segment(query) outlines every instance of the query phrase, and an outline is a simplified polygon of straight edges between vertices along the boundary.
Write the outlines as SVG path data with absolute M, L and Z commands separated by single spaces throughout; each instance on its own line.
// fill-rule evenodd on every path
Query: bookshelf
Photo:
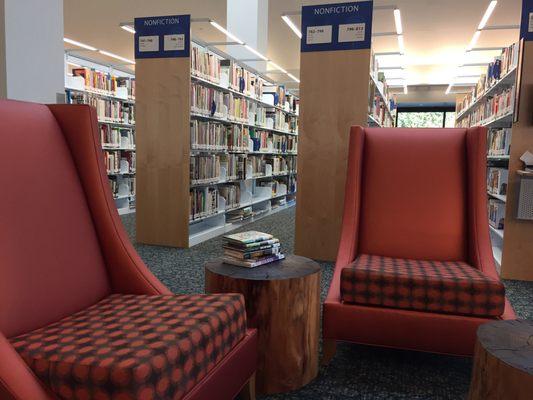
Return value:
M 299 99 L 280 85 L 274 84 L 263 75 L 226 54 L 196 39 L 191 41 L 190 57 L 167 59 L 137 60 L 137 145 L 138 161 L 137 240 L 143 243 L 183 247 L 192 246 L 292 206 L 296 203 L 297 175 Z M 164 111 L 154 109 L 154 99 L 158 99 L 159 105 Z M 153 118 L 154 112 L 159 112 L 159 118 Z
M 519 44 L 516 43 L 502 50 L 501 54 L 488 65 L 486 73 L 482 74 L 476 86 L 462 98 L 458 99 L 456 107 L 456 126 L 460 127 L 483 126 L 488 127 L 487 174 L 488 218 L 494 258 L 499 272 L 501 273 L 505 225 L 505 218 L 507 202 L 507 194 L 510 189 L 508 182 L 510 153 L 513 122 L 515 107 L 515 96 L 519 58 Z
M 369 79 L 369 95 L 368 118 L 368 126 L 375 127 L 394 127 L 396 118 L 396 103 L 397 103 L 395 95 L 390 94 L 384 72 L 379 72 L 379 62 L 374 53 L 372 52 Z
M 83 66 L 83 60 L 76 59 L 76 64 L 67 61 L 65 88 L 66 96 L 66 102 L 70 104 L 88 104 L 94 106 L 97 112 L 102 148 L 102 153 L 107 170 L 110 186 L 119 214 L 127 214 L 135 211 L 136 189 L 136 152 L 135 129 L 135 79 L 133 75 L 114 70 L 106 66 L 94 67 L 94 63 L 87 63 L 87 66 Z

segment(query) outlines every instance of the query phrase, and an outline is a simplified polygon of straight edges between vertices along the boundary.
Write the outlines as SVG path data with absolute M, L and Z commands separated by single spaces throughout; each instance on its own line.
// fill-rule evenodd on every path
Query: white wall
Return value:
M 63 34 L 63 0 L 0 0 L 0 66 L 0 97 L 45 103 L 54 103 L 58 101 L 56 95 L 64 93 L 64 57 Z M 5 64 L 5 71 L 2 71 L 1 64 Z

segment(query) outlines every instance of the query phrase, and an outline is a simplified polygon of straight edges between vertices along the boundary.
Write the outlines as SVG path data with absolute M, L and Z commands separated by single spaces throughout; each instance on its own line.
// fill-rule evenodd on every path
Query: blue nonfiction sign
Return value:
M 522 8 L 521 31 L 520 37 L 527 41 L 533 41 L 533 0 L 522 0 L 523 3 Z
M 135 59 L 152 58 L 166 58 L 189 57 L 190 53 L 190 15 L 176 15 L 170 16 L 135 18 Z
M 371 44 L 373 1 L 355 2 L 306 6 L 302 7 L 302 30 L 301 51 L 305 52 L 360 49 L 369 49 Z

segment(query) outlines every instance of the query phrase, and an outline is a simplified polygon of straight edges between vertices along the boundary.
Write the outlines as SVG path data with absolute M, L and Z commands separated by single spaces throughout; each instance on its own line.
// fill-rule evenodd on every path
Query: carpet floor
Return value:
M 300 390 L 284 394 L 258 397 L 262 400 L 341 400 L 356 399 L 419 400 L 464 399 L 467 393 L 470 380 L 471 360 L 465 357 L 456 357 L 372 347 L 344 343 L 338 345 L 337 354 L 329 365 L 320 369 L 318 377 L 312 382 Z M 175 293 L 200 293 L 204 291 L 204 262 L 222 255 L 222 238 L 218 237 L 188 249 L 182 249 L 136 244 L 135 246 L 141 257 L 157 277 Z M 289 254 L 293 253 L 295 212 L 293 207 L 246 226 L 242 230 L 256 230 L 270 233 L 279 238 L 285 253 Z M 507 294 L 519 318 L 533 319 L 533 282 L 515 281 L 506 280 L 505 283 Z M 333 273 L 333 263 L 320 263 L 322 268 L 322 299 L 324 299 Z M 135 244 L 135 214 L 123 216 L 123 221 L 131 239 Z

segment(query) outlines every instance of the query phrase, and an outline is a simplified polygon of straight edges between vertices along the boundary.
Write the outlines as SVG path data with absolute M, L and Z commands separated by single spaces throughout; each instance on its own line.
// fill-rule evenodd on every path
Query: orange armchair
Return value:
M 328 362 L 334 354 L 337 341 L 459 355 L 472 355 L 474 347 L 476 330 L 479 325 L 490 320 L 515 318 L 513 310 L 504 296 L 504 288 L 495 269 L 489 236 L 486 193 L 486 129 L 387 129 L 352 127 L 351 132 L 341 239 L 333 278 L 323 310 L 324 361 Z
M 95 109 L 82 105 L 43 105 L 11 101 L 0 101 L 0 186 L 3 190 L 0 200 L 0 399 L 41 400 L 79 398 L 155 399 L 160 398 L 205 399 L 232 399 L 246 386 L 256 369 L 256 331 L 247 330 L 243 299 L 240 295 L 215 295 L 175 296 L 151 274 L 129 242 L 118 215 L 108 185 L 108 180 L 102 157 Z

